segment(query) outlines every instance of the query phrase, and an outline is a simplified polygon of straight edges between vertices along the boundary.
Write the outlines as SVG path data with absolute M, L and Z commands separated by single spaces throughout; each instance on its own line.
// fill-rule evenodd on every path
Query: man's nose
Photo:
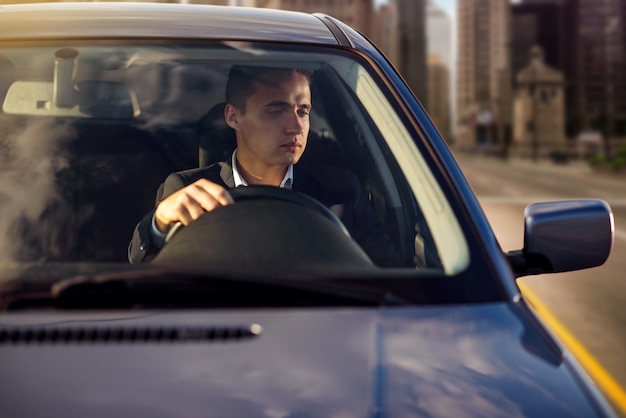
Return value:
M 298 114 L 298 110 L 297 109 L 290 113 L 287 128 L 288 132 L 294 134 L 298 134 L 303 132 L 305 128 L 305 123 L 306 123 L 305 119 Z

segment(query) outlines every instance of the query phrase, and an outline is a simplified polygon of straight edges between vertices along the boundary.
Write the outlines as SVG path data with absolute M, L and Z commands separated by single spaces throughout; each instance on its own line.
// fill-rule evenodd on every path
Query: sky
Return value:
M 456 0 L 435 0 L 435 3 L 439 5 L 441 7 L 449 13 L 447 14 L 453 15 L 455 11 Z

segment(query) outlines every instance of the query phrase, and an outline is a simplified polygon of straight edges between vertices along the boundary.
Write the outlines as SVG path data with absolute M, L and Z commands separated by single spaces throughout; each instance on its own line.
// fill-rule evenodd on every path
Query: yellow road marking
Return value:
M 620 409 L 622 414 L 626 415 L 626 392 L 584 347 L 565 327 L 540 300 L 538 296 L 531 290 L 529 286 L 521 281 L 518 281 L 518 285 L 524 297 L 551 330 L 560 340 L 580 363 L 594 381 L 610 400 Z

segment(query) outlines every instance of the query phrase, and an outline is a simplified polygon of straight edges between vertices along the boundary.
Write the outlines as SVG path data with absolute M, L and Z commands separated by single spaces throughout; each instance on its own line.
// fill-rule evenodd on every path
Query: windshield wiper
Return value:
M 57 282 L 51 286 L 48 299 L 37 298 L 36 306 L 50 306 L 68 309 L 208 307 L 289 307 L 312 306 L 370 306 L 405 305 L 411 302 L 378 285 L 348 280 L 324 280 L 307 278 L 273 277 L 268 274 L 263 277 L 234 277 L 227 275 L 210 276 L 202 273 L 161 270 L 157 271 L 131 271 L 102 275 L 83 275 Z M 35 302 L 27 295 L 15 295 L 8 309 L 26 309 Z

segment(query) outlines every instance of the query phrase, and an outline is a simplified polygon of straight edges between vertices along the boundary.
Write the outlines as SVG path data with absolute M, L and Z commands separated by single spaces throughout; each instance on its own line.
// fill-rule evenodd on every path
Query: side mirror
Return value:
M 524 218 L 524 249 L 507 253 L 507 257 L 517 277 L 536 274 L 564 272 L 600 266 L 608 259 L 613 244 L 614 226 L 612 211 L 606 202 L 599 200 L 574 200 L 570 201 L 547 202 L 532 204 L 526 208 Z

